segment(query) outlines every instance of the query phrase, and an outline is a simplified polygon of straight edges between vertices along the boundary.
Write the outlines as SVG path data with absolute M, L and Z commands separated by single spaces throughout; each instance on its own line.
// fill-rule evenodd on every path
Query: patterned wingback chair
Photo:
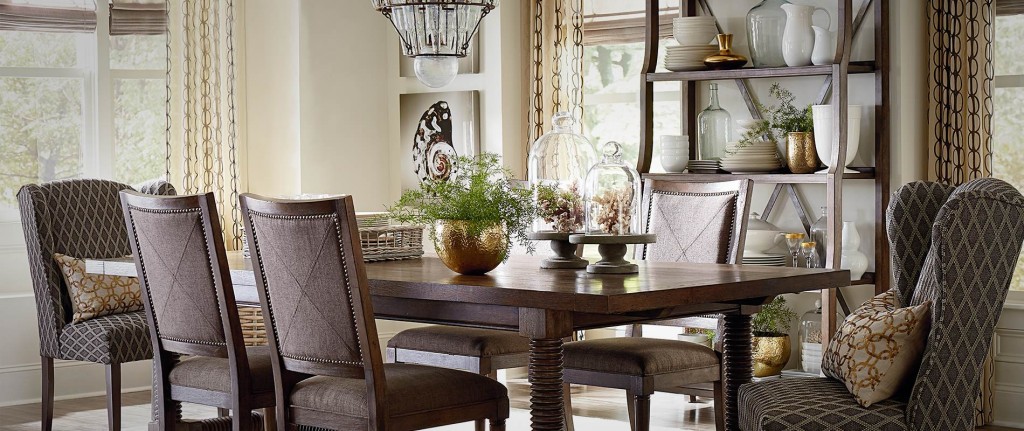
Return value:
M 106 364 L 108 376 L 108 406 L 111 410 L 111 424 L 118 422 L 113 410 L 119 410 L 120 364 L 150 358 L 152 354 L 146 317 L 141 311 L 100 317 L 71 325 L 72 310 L 68 290 L 61 272 L 54 258 L 54 253 L 83 258 L 112 258 L 131 255 L 118 193 L 133 187 L 112 181 L 92 179 L 74 179 L 26 185 L 19 190 L 18 197 L 37 309 L 43 376 L 43 430 L 50 429 L 52 421 L 53 379 L 53 359 L 85 361 Z M 171 195 L 175 193 L 173 186 L 163 181 L 154 181 L 141 186 L 144 191 Z
M 909 394 L 880 402 L 868 408 L 861 408 L 840 382 L 827 378 L 786 380 L 744 385 L 740 392 L 740 423 L 743 430 L 826 430 L 861 429 L 938 431 L 973 429 L 974 408 L 984 360 L 1009 287 L 1024 238 L 1024 195 L 1008 184 L 998 179 L 986 178 L 972 181 L 956 188 L 929 182 L 914 182 L 901 187 L 894 195 L 887 212 L 888 230 L 897 293 L 904 307 L 932 301 L 932 323 L 921 365 Z

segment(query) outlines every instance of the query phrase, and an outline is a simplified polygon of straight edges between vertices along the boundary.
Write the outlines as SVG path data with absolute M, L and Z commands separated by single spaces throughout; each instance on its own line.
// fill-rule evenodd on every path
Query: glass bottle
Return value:
M 635 168 L 623 162 L 621 145 L 616 142 L 609 142 L 603 146 L 603 159 L 589 170 L 587 174 L 584 200 L 586 208 L 586 235 L 629 235 L 641 233 L 640 221 L 641 178 Z
M 815 306 L 815 310 L 809 311 L 803 315 L 799 331 L 799 335 L 801 359 L 801 364 L 803 371 L 807 373 L 818 374 L 821 370 L 822 355 L 823 351 L 822 346 L 822 314 L 821 301 L 816 299 Z
M 828 241 L 828 226 L 827 207 L 822 205 L 821 210 L 821 216 L 811 225 L 811 235 L 810 240 L 815 242 L 817 244 L 816 248 L 820 261 L 818 267 L 824 267 L 826 252 L 825 247 L 827 247 Z
M 790 2 L 783 0 L 763 0 L 749 11 L 746 17 L 746 29 L 752 62 L 755 68 L 780 67 L 787 66 L 783 57 L 782 42 L 787 16 L 781 6 Z
M 718 94 L 718 84 L 712 83 L 710 87 L 710 105 L 699 114 L 697 119 L 698 137 L 698 154 L 699 160 L 720 160 L 725 154 L 726 145 L 729 141 L 729 132 L 731 128 L 731 114 L 720 106 Z
M 530 148 L 528 158 L 528 179 L 531 185 L 545 187 L 535 189 L 534 199 L 540 209 L 540 215 L 533 221 L 532 232 L 581 232 L 584 223 L 583 184 L 587 173 L 596 161 L 595 151 L 590 141 L 574 130 L 579 121 L 567 112 L 557 112 L 552 119 L 553 129 L 536 140 Z
M 816 243 L 812 241 L 813 242 L 804 242 L 801 246 L 801 252 L 804 259 L 806 268 L 821 268 L 822 264 L 816 249 Z

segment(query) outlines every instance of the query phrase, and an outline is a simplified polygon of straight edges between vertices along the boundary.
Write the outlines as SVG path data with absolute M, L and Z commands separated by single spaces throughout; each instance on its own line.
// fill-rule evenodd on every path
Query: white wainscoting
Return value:
M 994 343 L 995 358 L 994 413 L 994 423 L 997 425 L 1018 428 L 1024 428 L 1024 412 L 1021 408 L 1024 404 L 1024 302 L 1019 302 L 1011 294 L 1011 299 L 1007 302 L 997 328 Z

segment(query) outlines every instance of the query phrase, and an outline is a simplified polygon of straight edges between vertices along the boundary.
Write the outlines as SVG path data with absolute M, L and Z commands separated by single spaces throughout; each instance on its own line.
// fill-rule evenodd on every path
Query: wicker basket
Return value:
M 261 307 L 256 307 L 240 306 L 238 309 L 239 319 L 245 346 L 267 346 L 268 340 Z
M 362 249 L 365 262 L 419 258 L 424 254 L 422 241 L 423 237 L 423 227 L 412 225 L 392 225 L 388 226 L 368 227 L 359 228 Z

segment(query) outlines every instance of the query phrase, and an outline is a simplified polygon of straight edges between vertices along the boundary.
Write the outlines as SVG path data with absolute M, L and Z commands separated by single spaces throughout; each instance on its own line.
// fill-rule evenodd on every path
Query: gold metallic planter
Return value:
M 753 361 L 753 375 L 756 377 L 766 377 L 776 375 L 780 373 L 788 362 L 791 354 L 791 344 L 790 337 L 788 335 L 780 337 L 764 337 L 754 336 L 752 349 Z
M 819 164 L 815 145 L 813 132 L 790 132 L 787 134 L 786 149 L 786 158 L 787 166 L 792 173 L 800 174 L 813 173 L 817 168 Z
M 476 275 L 483 274 L 497 267 L 505 258 L 509 250 L 508 236 L 503 225 L 496 224 L 486 229 L 478 235 L 472 235 L 469 222 L 462 220 L 445 220 L 437 223 L 434 241 L 435 250 L 442 262 L 451 270 L 466 275 Z

